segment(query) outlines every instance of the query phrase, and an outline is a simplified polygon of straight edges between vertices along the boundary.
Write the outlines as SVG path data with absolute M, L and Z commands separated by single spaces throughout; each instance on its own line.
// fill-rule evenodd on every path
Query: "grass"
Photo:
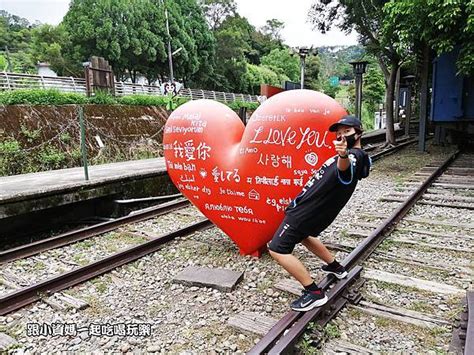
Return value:
M 83 266 L 88 264 L 88 260 L 85 256 L 84 254 L 80 253 L 76 254 L 73 257 L 74 262 L 75 262 L 80 265 Z
M 98 293 L 103 294 L 107 291 L 110 285 L 111 281 L 111 280 L 110 276 L 106 275 L 101 277 L 93 279 L 90 281 L 95 288 Z
M 332 338 L 339 338 L 341 335 L 338 325 L 333 322 L 329 322 L 324 329 L 324 332 L 327 337 L 331 339 Z
M 39 271 L 44 270 L 46 269 L 46 265 L 45 263 L 41 261 L 37 261 L 37 263 L 36 261 L 33 267 L 33 269 Z

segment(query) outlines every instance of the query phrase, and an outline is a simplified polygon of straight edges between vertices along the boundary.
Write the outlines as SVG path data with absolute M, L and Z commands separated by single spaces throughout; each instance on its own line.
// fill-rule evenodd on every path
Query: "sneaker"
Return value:
M 289 306 L 296 311 L 307 311 L 320 306 L 324 305 L 328 300 L 327 296 L 325 294 L 322 290 L 316 292 L 312 292 L 307 290 L 303 290 L 301 296 Z
M 339 267 L 335 268 L 328 265 L 323 265 L 321 268 L 323 272 L 335 275 L 338 279 L 342 279 L 346 277 L 348 274 L 348 273 L 345 268 L 341 265 Z

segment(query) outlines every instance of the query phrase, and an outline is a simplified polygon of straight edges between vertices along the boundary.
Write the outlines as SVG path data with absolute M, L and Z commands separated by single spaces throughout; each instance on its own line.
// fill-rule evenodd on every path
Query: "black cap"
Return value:
M 329 131 L 334 132 L 336 132 L 339 127 L 341 125 L 353 127 L 361 131 L 363 130 L 362 127 L 361 121 L 356 117 L 351 115 L 347 115 L 342 117 L 339 121 L 333 124 L 329 127 Z

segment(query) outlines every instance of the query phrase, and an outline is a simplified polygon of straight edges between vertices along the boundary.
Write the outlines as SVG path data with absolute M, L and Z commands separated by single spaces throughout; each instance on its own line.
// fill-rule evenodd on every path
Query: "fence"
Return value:
M 66 92 L 73 92 L 83 94 L 87 94 L 86 83 L 84 78 L 64 77 L 55 77 L 36 75 L 0 72 L 0 91 L 24 89 L 55 89 Z M 243 101 L 246 102 L 258 102 L 258 97 L 254 95 L 211 91 L 195 89 L 184 88 L 179 91 L 178 96 L 194 100 L 199 99 L 211 99 L 223 102 Z M 115 94 L 119 96 L 139 94 L 163 96 L 159 87 L 151 85 L 137 84 L 119 81 L 115 81 Z

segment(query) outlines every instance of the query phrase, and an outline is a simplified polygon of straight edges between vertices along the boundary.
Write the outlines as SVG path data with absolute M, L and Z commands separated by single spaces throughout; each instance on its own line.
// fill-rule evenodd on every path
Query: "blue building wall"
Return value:
M 451 122 L 474 121 L 474 78 L 460 75 L 456 75 L 456 60 L 459 52 L 456 50 L 449 53 L 444 54 L 435 59 L 433 63 L 433 80 L 432 95 L 431 118 L 432 122 Z

